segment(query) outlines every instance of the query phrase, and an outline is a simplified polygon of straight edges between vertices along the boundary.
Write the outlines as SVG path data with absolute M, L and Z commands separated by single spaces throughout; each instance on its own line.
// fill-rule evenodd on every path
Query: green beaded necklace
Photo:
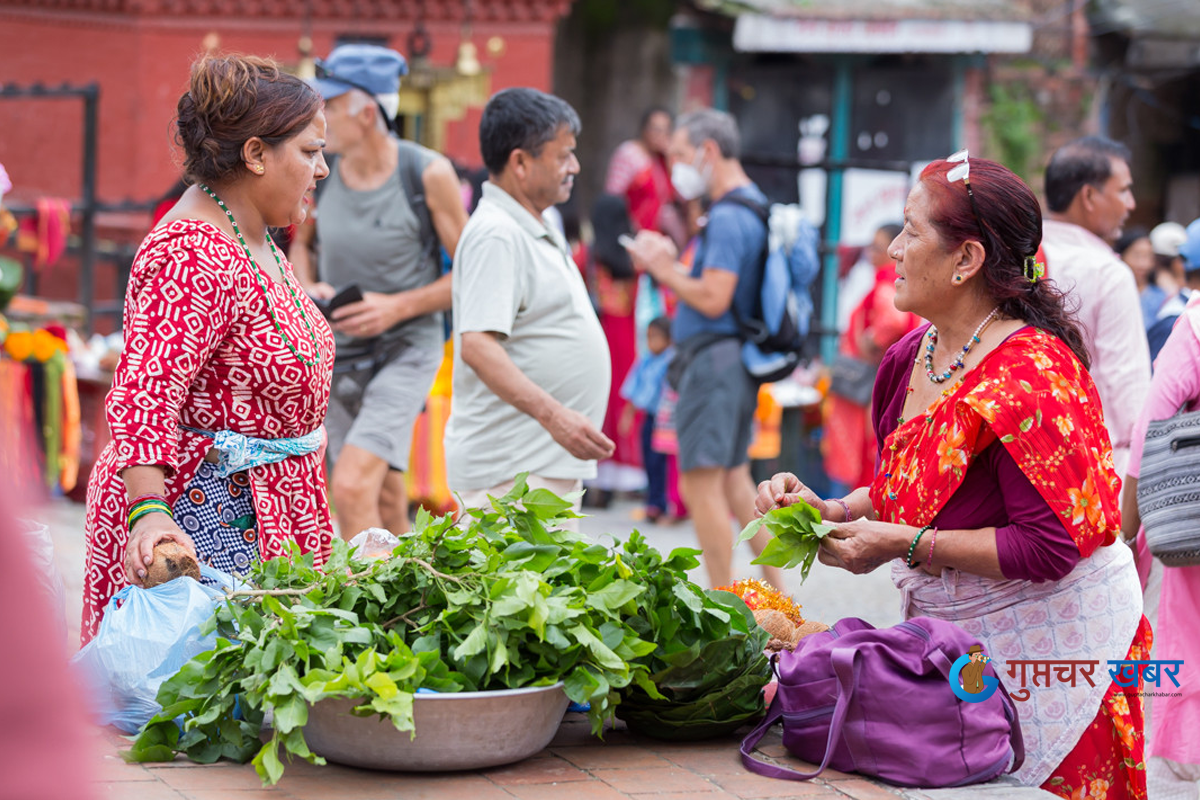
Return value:
M 264 293 L 268 314 L 276 330 L 282 338 L 285 345 L 302 364 L 311 367 L 321 362 L 321 355 L 316 336 L 300 301 L 282 265 L 282 261 L 271 237 L 267 233 L 267 241 L 278 266 L 283 280 L 308 331 L 316 355 L 315 359 L 308 359 L 301 354 L 288 338 L 273 310 L 271 297 L 266 278 L 253 256 L 237 225 L 232 212 L 210 187 L 201 182 L 198 187 L 214 200 L 227 216 L 237 237 L 254 269 L 257 280 Z

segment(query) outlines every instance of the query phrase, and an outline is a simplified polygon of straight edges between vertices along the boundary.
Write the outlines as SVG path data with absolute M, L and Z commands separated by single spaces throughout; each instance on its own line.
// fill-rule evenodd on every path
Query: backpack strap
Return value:
M 770 251 L 770 229 L 769 225 L 770 211 L 768 206 L 744 195 L 730 192 L 713 203 L 708 212 L 720 204 L 737 205 L 753 212 L 763 224 L 765 231 L 763 248 L 756 262 L 756 271 L 751 277 L 754 282 L 754 311 L 755 317 L 761 316 L 761 301 L 760 294 L 765 274 L 766 264 Z M 762 341 L 765 332 L 760 328 L 748 323 L 739 312 L 735 297 L 730 306 L 730 310 L 733 315 L 743 341 Z M 706 237 L 707 225 L 701 236 Z M 705 248 L 708 242 L 705 237 Z
M 435 276 L 441 275 L 440 252 L 440 244 L 434 228 L 430 211 L 427 204 L 423 179 L 423 167 L 420 147 L 406 140 L 398 139 L 400 164 L 398 171 L 407 200 L 418 221 L 421 252 L 435 270 Z

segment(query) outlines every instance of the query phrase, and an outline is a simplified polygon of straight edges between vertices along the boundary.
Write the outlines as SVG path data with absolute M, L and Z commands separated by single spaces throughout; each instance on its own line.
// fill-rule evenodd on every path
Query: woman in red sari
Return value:
M 1141 612 L 1140 587 L 1128 548 L 1114 543 L 1121 526 L 1112 454 L 1080 329 L 1035 258 L 1042 234 L 1039 201 L 1018 177 L 994 162 L 967 158 L 965 151 L 927 167 L 907 200 L 904 228 L 889 249 L 897 264 L 896 307 L 932 320 L 891 347 L 880 368 L 873 396 L 874 425 L 880 445 L 880 464 L 872 483 L 843 498 L 821 500 L 789 473 L 760 484 L 758 511 L 804 498 L 837 526 L 822 542 L 820 561 L 861 574 L 889 562 L 906 617 L 931 616 L 954 621 L 979 639 L 1018 706 L 1027 754 L 1015 777 L 1065 798 L 1145 798 L 1140 679 L 1111 681 L 1107 662 L 1146 659 L 1152 634 Z M 1026 682 L 1024 666 L 1005 662 L 1025 660 L 1098 661 L 1094 680 Z
M 82 635 L 86 643 L 95 633 L 108 599 L 128 582 L 140 586 L 159 542 L 175 541 L 207 563 L 229 572 L 244 571 L 251 561 L 282 555 L 293 542 L 321 562 L 330 545 L 332 529 L 321 463 L 334 345 L 328 324 L 303 291 L 267 230 L 304 222 L 316 181 L 329 174 L 322 155 L 326 127 L 319 94 L 266 59 L 205 57 L 193 66 L 190 89 L 178 103 L 177 134 L 191 186 L 144 240 L 133 264 L 124 311 L 124 349 L 105 405 L 112 437 L 90 477 L 87 499 L 87 548 Z
M 901 229 L 900 225 L 886 225 L 877 230 L 866 254 L 876 269 L 874 285 L 851 313 L 846 331 L 839 338 L 838 354 L 878 366 L 888 348 L 918 325 L 919 319 L 915 315 L 901 311 L 894 306 L 896 266 L 886 252 Z M 824 439 L 822 448 L 826 472 L 832 480 L 851 487 L 869 484 L 874 474 L 877 448 L 868 405 L 830 390 L 824 405 Z
M 621 383 L 635 362 L 640 349 L 645 350 L 645 331 L 637 329 L 636 316 L 638 279 L 629 257 L 617 240 L 619 233 L 633 234 L 646 228 L 668 234 L 681 246 L 687 233 L 676 203 L 666 157 L 674 120 L 666 109 L 655 106 L 643 113 L 638 137 L 619 144 L 609 161 L 603 193 L 593 206 L 595 284 L 601 324 L 610 348 L 613 382 L 602 431 L 616 443 L 613 457 L 600 462 L 594 487 L 604 492 L 635 489 L 644 478 L 639 440 L 635 433 L 622 434 L 620 420 L 625 404 L 618 394 Z M 620 224 L 629 225 L 633 230 L 617 229 Z M 630 430 L 639 430 L 640 418 Z

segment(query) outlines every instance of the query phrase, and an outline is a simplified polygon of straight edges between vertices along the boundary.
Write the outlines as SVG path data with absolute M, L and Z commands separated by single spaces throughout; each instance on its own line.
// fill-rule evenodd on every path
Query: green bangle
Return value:
M 147 499 L 139 502 L 130 507 L 127 513 L 127 518 L 133 518 L 143 510 L 151 508 L 163 510 L 169 513 L 171 512 L 171 507 L 165 500 L 151 499 Z
M 154 503 L 154 504 L 147 503 L 136 508 L 128 514 L 127 527 L 130 531 L 138 519 L 153 513 L 163 513 L 173 518 L 170 507 L 165 504 Z
M 919 564 L 912 563 L 912 559 L 918 543 L 923 534 L 933 526 L 931 525 L 924 525 L 917 533 L 914 537 L 909 547 L 905 562 L 910 569 L 915 569 Z

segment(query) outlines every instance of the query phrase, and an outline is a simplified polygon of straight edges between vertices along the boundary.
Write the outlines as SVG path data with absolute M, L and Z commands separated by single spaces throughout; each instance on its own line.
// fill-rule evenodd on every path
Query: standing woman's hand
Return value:
M 143 586 L 148 567 L 153 563 L 155 546 L 167 541 L 173 541 L 185 549 L 191 556 L 199 561 L 193 541 L 189 535 L 182 531 L 169 515 L 155 512 L 147 514 L 136 521 L 127 541 L 124 563 L 125 574 L 129 584 Z
M 756 515 L 761 516 L 774 508 L 790 506 L 799 500 L 803 500 L 816 509 L 824 520 L 828 515 L 828 507 L 825 501 L 820 498 L 805 485 L 792 473 L 783 472 L 775 475 L 768 481 L 761 482 L 758 486 L 758 492 L 755 502 Z

